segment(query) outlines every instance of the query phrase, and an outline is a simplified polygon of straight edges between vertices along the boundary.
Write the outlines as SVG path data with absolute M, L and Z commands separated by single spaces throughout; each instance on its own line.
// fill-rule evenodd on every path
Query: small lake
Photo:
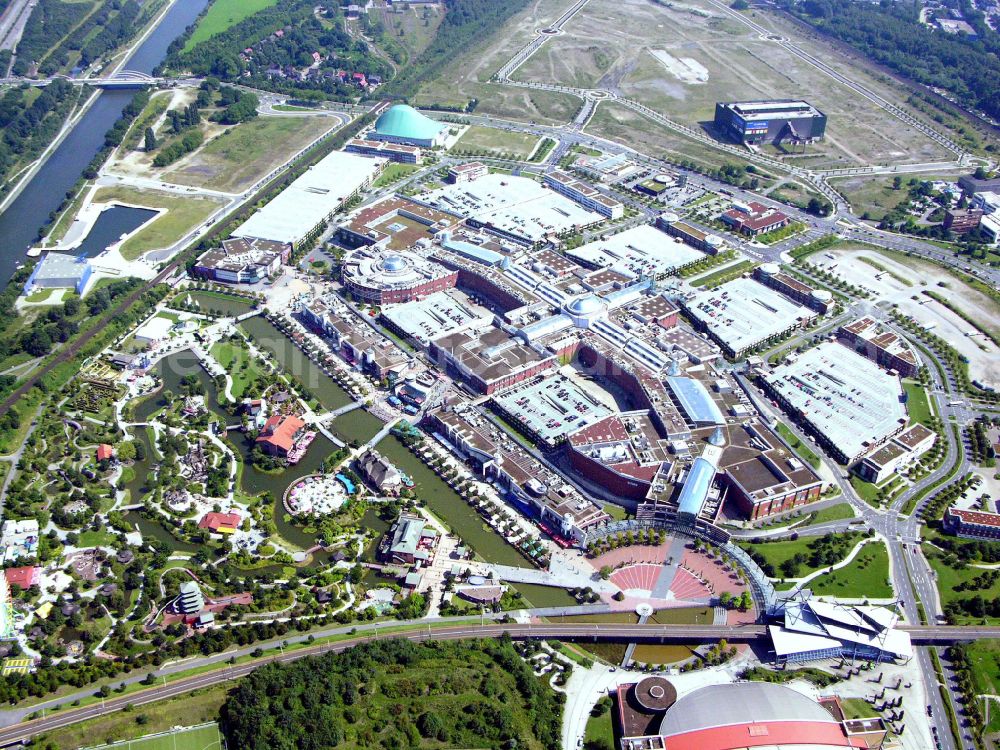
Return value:
M 119 241 L 122 236 L 132 232 L 158 216 L 158 212 L 154 210 L 115 205 L 102 211 L 81 244 L 73 250 L 72 254 L 79 256 L 93 257 L 103 252 L 111 245 Z
M 254 316 L 239 323 L 257 344 L 271 353 L 285 370 L 296 378 L 307 388 L 326 410 L 335 410 L 352 402 L 350 395 L 329 377 L 284 334 L 263 316 Z

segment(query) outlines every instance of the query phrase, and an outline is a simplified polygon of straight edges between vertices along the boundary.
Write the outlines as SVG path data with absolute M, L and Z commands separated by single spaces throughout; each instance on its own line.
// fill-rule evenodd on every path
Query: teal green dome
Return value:
M 446 126 L 426 116 L 410 106 L 401 104 L 393 106 L 381 115 L 376 121 L 375 130 L 377 134 L 402 139 L 409 139 L 421 141 L 433 141 Z

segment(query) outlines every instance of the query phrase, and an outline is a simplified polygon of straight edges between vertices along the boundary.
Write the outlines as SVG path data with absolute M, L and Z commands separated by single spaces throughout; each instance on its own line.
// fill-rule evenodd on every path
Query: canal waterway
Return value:
M 51 213 L 59 207 L 66 195 L 81 176 L 84 169 L 103 146 L 105 134 L 119 118 L 124 108 L 136 93 L 131 90 L 109 90 L 102 93 L 20 193 L 0 215 L 0 236 L 3 240 L 3 251 L 0 255 L 0 278 L 5 284 L 19 264 L 25 260 L 25 252 L 37 239 L 39 230 L 48 220 Z M 209 0 L 180 0 L 175 2 L 157 26 L 128 59 L 123 68 L 150 74 L 164 60 L 169 45 L 197 18 Z
M 157 211 L 147 209 L 116 205 L 108 208 L 101 212 L 96 221 L 80 245 L 72 251 L 73 255 L 80 256 L 93 257 L 103 252 L 111 245 L 119 241 L 122 236 L 131 233 L 158 215 Z
M 285 335 L 268 320 L 262 316 L 254 316 L 239 323 L 258 345 L 272 353 L 282 367 L 300 381 L 320 403 L 323 408 L 331 411 L 351 403 L 352 399 L 349 394 L 328 376 Z

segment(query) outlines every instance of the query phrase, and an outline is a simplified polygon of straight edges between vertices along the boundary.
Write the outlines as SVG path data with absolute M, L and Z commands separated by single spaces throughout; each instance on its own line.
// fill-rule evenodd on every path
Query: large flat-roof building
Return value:
M 739 143 L 755 145 L 780 142 L 810 143 L 824 138 L 827 116 L 807 102 L 800 100 L 762 100 L 764 101 L 722 102 L 716 104 L 715 125 L 719 133 Z
M 620 219 L 624 213 L 624 207 L 621 202 L 599 191 L 569 174 L 560 170 L 556 170 L 546 174 L 544 180 L 546 185 L 558 192 L 568 197 L 588 209 L 596 212 L 609 219 Z
M 933 447 L 937 434 L 922 424 L 915 424 L 860 460 L 854 469 L 861 478 L 872 483 L 879 484 L 892 474 L 912 464 L 921 456 Z
M 71 289 L 81 296 L 85 294 L 93 273 L 93 268 L 86 257 L 78 257 L 62 253 L 48 252 L 34 267 L 24 286 L 24 294 L 28 295 L 36 290 L 45 289 L 66 288 Z
M 306 171 L 267 204 L 256 212 L 233 233 L 234 237 L 267 240 L 289 244 L 294 248 L 324 222 L 329 220 L 349 200 L 372 183 L 385 167 L 387 160 L 379 158 L 370 158 L 335 150 Z
M 759 345 L 804 325 L 817 316 L 816 312 L 749 278 L 738 278 L 713 290 L 701 291 L 682 303 L 688 313 L 731 357 L 738 357 Z
M 450 374 L 457 375 L 470 385 L 477 393 L 488 395 L 512 387 L 558 365 L 555 354 L 542 354 L 536 349 L 525 345 L 517 338 L 499 328 L 491 327 L 484 330 L 455 332 L 436 339 L 431 345 L 429 351 L 431 358 Z
M 1000 514 L 982 511 L 953 508 L 947 508 L 943 518 L 943 527 L 945 531 L 964 538 L 995 540 L 1000 538 Z
M 492 397 L 491 404 L 502 416 L 543 446 L 553 447 L 573 433 L 602 420 L 612 413 L 610 409 L 574 381 L 560 373 L 514 388 Z
M 907 418 L 902 387 L 899 377 L 886 371 L 866 358 L 837 342 L 827 342 L 805 351 L 793 361 L 779 366 L 761 379 L 765 390 L 810 429 L 820 443 L 841 463 L 852 464 L 867 453 L 887 442 L 906 428 Z
M 681 269 L 705 258 L 704 254 L 678 239 L 669 235 L 650 225 L 641 225 L 566 251 L 566 255 L 591 268 L 608 268 L 630 279 L 649 278 L 659 280 L 674 274 Z
M 916 354 L 908 342 L 870 316 L 865 316 L 838 328 L 837 337 L 856 351 L 882 366 L 895 371 L 903 377 L 915 377 L 919 372 L 919 363 Z
M 443 292 L 437 292 L 427 297 L 382 310 L 380 318 L 386 326 L 407 340 L 415 341 L 422 347 L 437 339 L 457 332 L 488 325 L 493 319 L 492 313 L 469 302 Z
M 209 250 L 199 258 L 192 269 L 192 274 L 198 277 L 226 283 L 239 284 L 254 284 L 277 275 L 282 264 L 287 262 L 291 248 L 287 244 L 266 240 L 231 238 L 222 241 L 220 247 Z
M 470 225 L 526 245 L 530 245 L 569 231 L 576 231 L 604 221 L 603 216 L 526 177 L 497 174 L 487 174 L 471 182 L 447 185 L 419 196 L 417 200 L 431 207 L 468 220 Z

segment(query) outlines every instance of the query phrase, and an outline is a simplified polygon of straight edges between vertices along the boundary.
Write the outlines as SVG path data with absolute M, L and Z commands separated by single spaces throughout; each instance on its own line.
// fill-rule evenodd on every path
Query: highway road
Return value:
M 454 640 L 466 638 L 498 638 L 506 634 L 515 639 L 545 639 L 659 643 L 672 642 L 707 642 L 724 638 L 731 642 L 749 642 L 766 635 L 765 625 L 632 625 L 577 623 L 571 624 L 549 623 L 533 624 L 487 622 L 479 625 L 466 623 L 449 627 L 429 628 L 426 621 L 410 621 L 411 628 L 382 636 L 418 641 L 431 640 Z M 31 738 L 41 733 L 120 710 L 128 705 L 139 706 L 242 677 L 264 664 L 275 662 L 289 662 L 308 656 L 326 653 L 338 653 L 361 643 L 379 639 L 377 627 L 369 624 L 367 632 L 333 643 L 317 644 L 293 651 L 284 652 L 267 659 L 239 665 L 221 664 L 217 670 L 179 679 L 82 707 L 66 709 L 0 729 L 0 745 Z M 1000 627 L 905 626 L 917 643 L 1000 637 Z M 199 666 L 196 660 L 183 665 L 186 670 Z M 227 659 L 248 650 L 216 656 Z M 343 628 L 338 631 L 347 634 L 351 629 Z M 252 649 L 269 646 L 261 643 Z

